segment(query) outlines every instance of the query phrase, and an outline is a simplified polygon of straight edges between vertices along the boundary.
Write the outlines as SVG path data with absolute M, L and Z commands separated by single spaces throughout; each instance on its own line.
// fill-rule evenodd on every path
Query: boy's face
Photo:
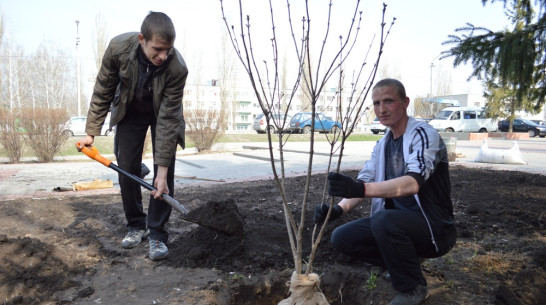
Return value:
M 398 93 L 395 86 L 382 86 L 374 89 L 372 93 L 372 98 L 374 109 L 376 116 L 383 125 L 390 127 L 394 126 L 404 118 L 407 116 L 406 110 L 409 104 L 409 98 L 402 99 Z
M 142 50 L 148 59 L 156 66 L 161 66 L 166 60 L 173 46 L 173 42 L 168 42 L 154 34 L 151 39 L 146 41 L 142 34 L 139 34 L 139 42 L 141 46 Z

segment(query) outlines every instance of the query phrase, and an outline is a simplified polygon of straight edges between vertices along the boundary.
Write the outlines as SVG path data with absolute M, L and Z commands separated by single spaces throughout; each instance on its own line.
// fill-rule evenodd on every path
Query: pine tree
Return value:
M 458 35 L 448 35 L 449 40 L 443 43 L 454 47 L 443 52 L 444 57 L 454 57 L 454 66 L 465 64 L 470 61 L 473 67 L 473 72 L 469 78 L 476 78 L 484 82 L 489 91 L 485 95 L 488 99 L 488 108 L 498 115 L 507 110 L 513 119 L 514 111 L 523 110 L 531 112 L 539 112 L 544 104 L 546 95 L 546 15 L 546 0 L 499 0 L 504 2 L 505 12 L 512 24 L 513 28 L 495 32 L 483 27 L 477 27 L 469 23 L 465 26 L 455 30 Z M 540 15 L 536 17 L 533 1 L 538 7 Z M 497 0 L 481 0 L 485 6 L 488 2 L 493 2 Z M 504 106 L 504 110 L 496 107 Z M 504 104 L 508 100 L 510 105 Z M 498 97 L 503 100 L 494 100 Z

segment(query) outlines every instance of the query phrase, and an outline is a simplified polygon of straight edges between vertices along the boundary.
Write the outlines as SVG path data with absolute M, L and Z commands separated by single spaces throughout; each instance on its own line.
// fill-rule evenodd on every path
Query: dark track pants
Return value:
M 455 229 L 448 235 L 436 241 L 439 247 L 438 253 L 431 241 L 431 236 L 425 219 L 421 213 L 409 211 L 395 210 L 385 210 L 377 213 L 373 217 L 359 219 L 345 224 L 335 229 L 331 237 L 331 242 L 334 247 L 341 252 L 369 263 L 387 269 L 390 274 L 394 289 L 402 292 L 410 290 L 417 286 L 426 284 L 421 268 L 419 258 L 429 258 L 438 257 L 448 252 L 455 245 L 456 235 Z
M 141 186 L 123 175 L 119 173 L 119 180 L 124 210 L 127 221 L 127 225 L 129 229 L 143 229 L 147 226 L 150 230 L 150 237 L 161 241 L 167 244 L 168 238 L 168 233 L 164 227 L 169 219 L 172 210 L 171 206 L 162 200 L 157 200 L 150 196 L 150 199 L 147 216 L 143 209 Z M 141 170 L 142 155 L 146 134 L 149 126 L 151 128 L 152 142 L 152 146 L 155 146 L 156 123 L 146 116 L 141 116 L 133 114 L 127 114 L 121 122 L 117 124 L 115 138 L 114 149 L 119 167 L 137 176 L 140 176 Z M 167 183 L 169 190 L 169 195 L 174 198 L 174 180 L 175 158 L 173 157 L 170 164 L 167 175 Z M 158 166 L 154 164 L 154 182 L 155 180 Z

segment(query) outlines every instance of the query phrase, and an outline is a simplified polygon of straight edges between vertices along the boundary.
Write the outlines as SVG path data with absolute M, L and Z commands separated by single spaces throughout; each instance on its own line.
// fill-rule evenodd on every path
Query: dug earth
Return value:
M 294 266 L 280 196 L 273 179 L 234 183 L 196 185 L 177 189 L 175 199 L 184 204 L 196 200 L 207 203 L 212 207 L 234 209 L 243 225 L 238 234 L 228 235 L 185 221 L 174 211 L 167 226 L 171 234 L 168 245 L 171 252 L 166 260 L 152 263 L 147 257 L 147 242 L 131 250 L 122 249 L 119 244 L 125 233 L 124 217 L 119 194 L 87 195 L 13 199 L 0 203 L 0 300 L 2 304 L 132 304 L 181 304 L 188 305 L 275 304 L 288 296 L 287 284 Z M 457 246 L 446 256 L 428 261 L 422 266 L 430 289 L 425 305 L 466 304 L 546 304 L 546 239 L 545 235 L 546 201 L 546 176 L 513 171 L 499 171 L 451 166 L 452 195 L 458 232 Z M 368 200 L 361 208 L 328 225 L 314 264 L 314 272 L 321 275 L 321 289 L 331 304 L 388 304 L 394 293 L 384 271 L 335 252 L 329 244 L 329 235 L 337 225 L 369 214 L 369 204 Z M 313 175 L 311 179 L 311 189 L 304 230 L 304 259 L 308 259 L 312 229 L 312 209 L 323 200 L 325 175 Z M 301 213 L 305 177 L 293 177 L 285 182 L 289 205 L 298 220 Z M 355 177 L 357 172 L 344 172 Z

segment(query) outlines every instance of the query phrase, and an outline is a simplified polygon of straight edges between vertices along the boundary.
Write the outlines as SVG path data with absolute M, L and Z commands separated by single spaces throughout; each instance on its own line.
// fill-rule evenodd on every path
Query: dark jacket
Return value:
M 110 126 L 114 126 L 122 120 L 133 98 L 138 79 L 138 33 L 126 33 L 113 38 L 105 52 L 100 70 L 99 70 L 90 104 L 87 118 L 86 133 L 95 136 L 99 135 L 105 119 L 111 106 L 111 115 Z M 177 142 L 184 148 L 185 144 L 185 125 L 182 100 L 188 70 L 184 60 L 179 52 L 173 48 L 166 61 L 154 74 L 153 81 L 153 107 L 157 122 L 155 143 L 154 160 L 155 164 L 168 167 L 176 151 Z M 119 98 L 114 97 L 119 84 Z

